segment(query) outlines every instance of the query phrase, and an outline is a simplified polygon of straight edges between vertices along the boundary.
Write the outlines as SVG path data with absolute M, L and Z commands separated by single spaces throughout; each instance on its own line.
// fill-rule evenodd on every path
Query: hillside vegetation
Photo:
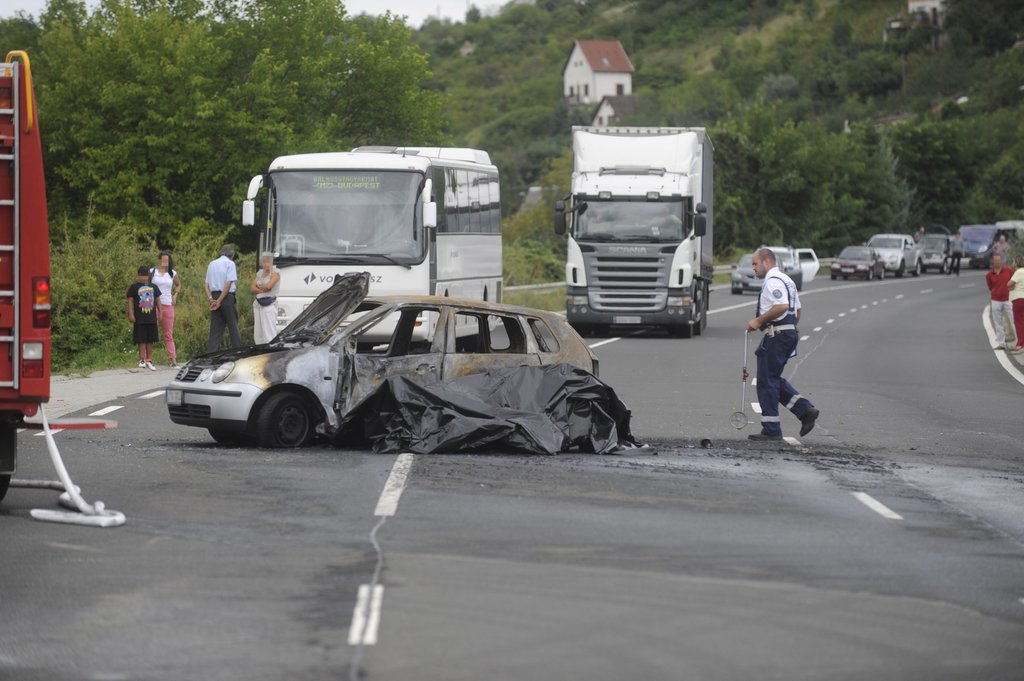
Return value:
M 885 18 L 906 12 L 906 2 L 871 0 L 818 1 L 660 0 L 547 1 L 506 5 L 494 18 L 470 10 L 463 22 L 428 22 L 414 35 L 431 58 L 431 85 L 445 94 L 455 142 L 487 148 L 503 170 L 506 208 L 513 212 L 529 184 L 551 187 L 542 205 L 508 219 L 507 263 L 517 284 L 543 270 L 552 281 L 561 277 L 560 241 L 550 235 L 551 201 L 568 187 L 569 126 L 589 122 L 595 107 L 567 108 L 562 97 L 561 71 L 575 39 L 619 39 L 635 64 L 634 92 L 648 100 L 646 111 L 618 124 L 708 126 L 716 151 L 716 251 L 724 254 L 772 240 L 813 246 L 826 253 L 878 231 L 911 231 L 919 225 L 983 222 L 1024 217 L 1024 49 L 1013 47 L 1019 33 L 1024 37 L 1024 4 L 1010 0 L 951 0 L 944 34 L 918 25 L 898 41 L 882 42 Z M 516 267 L 520 260 L 531 265 L 525 272 Z M 551 173 L 552 159 L 558 159 L 559 172 Z
M 907 3 L 890 0 L 545 0 L 512 2 L 490 17 L 472 7 L 462 21 L 430 22 L 414 30 L 397 17 L 350 17 L 336 0 L 102 0 L 90 12 L 81 0 L 51 0 L 40 18 L 21 15 L 0 19 L 0 45 L 32 54 L 48 182 L 55 304 L 54 362 L 58 368 L 102 364 L 109 356 L 131 358 L 123 295 L 139 262 L 154 262 L 159 247 L 174 250 L 187 277 L 180 328 L 183 356 L 201 352 L 205 321 L 201 284 L 203 266 L 223 241 L 237 241 L 249 253 L 256 248 L 256 233 L 238 229 L 238 210 L 248 179 L 280 154 L 351 148 L 359 144 L 462 145 L 487 149 L 502 171 L 507 284 L 557 280 L 562 277 L 564 240 L 552 235 L 552 205 L 568 186 L 570 125 L 589 121 L 593 110 L 568 107 L 561 96 L 561 70 L 575 39 L 620 39 L 635 64 L 635 91 L 648 101 L 643 113 L 623 124 L 707 126 L 716 149 L 716 251 L 723 256 L 768 240 L 813 246 L 825 254 L 877 231 L 907 231 L 921 224 L 956 224 L 1022 217 L 1024 206 L 1024 50 L 1013 45 L 1024 29 L 1024 5 L 1017 0 L 951 0 L 943 36 L 921 27 L 885 45 L 881 39 L 885 18 L 905 11 Z M 545 189 L 539 204 L 519 211 L 522 196 L 531 184 Z M 878 119 L 902 115 L 898 124 L 880 125 Z

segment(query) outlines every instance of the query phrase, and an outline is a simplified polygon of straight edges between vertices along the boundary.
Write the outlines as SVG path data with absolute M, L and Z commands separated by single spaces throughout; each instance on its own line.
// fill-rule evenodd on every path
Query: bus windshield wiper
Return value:
M 393 264 L 401 266 L 407 269 L 411 269 L 411 265 L 403 263 L 386 254 L 374 253 L 356 254 L 349 253 L 345 254 L 336 254 L 329 260 L 325 261 L 325 264 L 341 263 L 348 264 L 365 264 L 367 259 L 374 258 L 381 258 Z

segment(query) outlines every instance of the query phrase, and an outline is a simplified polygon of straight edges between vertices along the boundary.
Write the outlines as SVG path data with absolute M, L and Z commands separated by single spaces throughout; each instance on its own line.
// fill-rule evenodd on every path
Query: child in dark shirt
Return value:
M 127 293 L 127 307 L 128 319 L 133 325 L 133 341 L 138 345 L 139 359 L 138 367 L 157 370 L 152 362 L 152 354 L 154 343 L 158 340 L 157 321 L 159 314 L 159 303 L 155 288 L 151 283 L 150 274 L 151 268 L 145 264 L 138 268 L 138 280 L 130 286 Z

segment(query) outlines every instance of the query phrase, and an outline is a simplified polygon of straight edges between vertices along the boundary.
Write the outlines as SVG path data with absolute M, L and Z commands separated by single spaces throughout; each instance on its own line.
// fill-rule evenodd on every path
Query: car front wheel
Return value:
M 270 397 L 259 412 L 257 420 L 258 439 L 262 447 L 299 447 L 307 443 L 313 436 L 313 420 L 308 408 L 300 398 L 290 393 L 279 393 Z
M 912 276 L 917 277 L 923 272 L 922 263 L 918 260 L 912 273 Z
M 898 278 L 902 278 L 905 272 L 905 262 L 901 260 L 897 269 L 895 272 L 895 276 Z

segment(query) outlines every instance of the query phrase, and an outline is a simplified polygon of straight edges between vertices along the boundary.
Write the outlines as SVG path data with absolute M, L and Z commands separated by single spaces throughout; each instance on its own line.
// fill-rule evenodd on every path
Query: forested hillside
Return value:
M 0 19 L 0 46 L 28 50 L 33 60 L 46 160 L 56 282 L 67 276 L 76 286 L 54 286 L 58 362 L 121 333 L 123 271 L 98 271 L 85 254 L 121 250 L 106 261 L 134 271 L 136 260 L 153 261 L 157 247 L 171 247 L 198 268 L 219 241 L 235 240 L 251 251 L 255 236 L 238 228 L 239 203 L 249 178 L 281 153 L 347 149 L 360 144 L 456 144 L 487 149 L 502 171 L 508 284 L 560 279 L 564 241 L 551 234 L 552 203 L 569 184 L 569 126 L 591 120 L 594 107 L 570 108 L 562 98 L 561 72 L 575 39 L 618 39 L 636 66 L 634 90 L 647 104 L 626 124 L 707 126 L 716 148 L 716 249 L 721 255 L 771 240 L 813 246 L 825 254 L 876 231 L 908 230 L 927 223 L 953 225 L 1024 217 L 1024 14 L 1020 0 L 949 0 L 944 32 L 920 26 L 883 44 L 885 18 L 906 13 L 906 2 L 895 0 L 516 0 L 489 17 L 472 7 L 463 19 L 409 27 L 399 18 L 350 17 L 336 0 L 104 0 L 91 12 L 78 0 L 51 0 L 40 18 L 19 15 Z M 521 197 L 531 184 L 546 189 L 542 203 L 520 212 Z
M 586 2 L 548 0 L 507 5 L 496 17 L 483 17 L 472 9 L 463 22 L 428 22 L 415 37 L 431 57 L 432 85 L 445 94 L 454 141 L 489 149 L 503 170 L 506 208 L 513 210 L 529 184 L 568 186 L 569 125 L 589 121 L 596 107 L 568 108 L 562 97 L 561 72 L 575 39 L 619 39 L 635 64 L 634 91 L 647 100 L 646 113 L 622 120 L 622 124 L 708 126 L 716 148 L 717 252 L 778 240 L 811 245 L 827 252 L 877 231 L 906 231 L 931 222 L 951 225 L 1022 217 L 1024 206 L 1024 48 L 1013 44 L 1024 32 L 1024 5 L 1013 0 L 950 0 L 944 33 L 919 25 L 897 40 L 882 41 L 886 17 L 907 13 L 907 2 L 888 0 L 804 1 L 674 0 L 593 0 Z M 506 260 L 516 261 L 525 248 L 530 277 L 542 268 L 555 279 L 560 270 L 559 255 L 536 261 L 561 244 L 549 235 L 551 193 L 536 215 L 519 215 L 505 224 L 515 236 Z M 552 158 L 562 157 L 561 170 L 544 177 Z

